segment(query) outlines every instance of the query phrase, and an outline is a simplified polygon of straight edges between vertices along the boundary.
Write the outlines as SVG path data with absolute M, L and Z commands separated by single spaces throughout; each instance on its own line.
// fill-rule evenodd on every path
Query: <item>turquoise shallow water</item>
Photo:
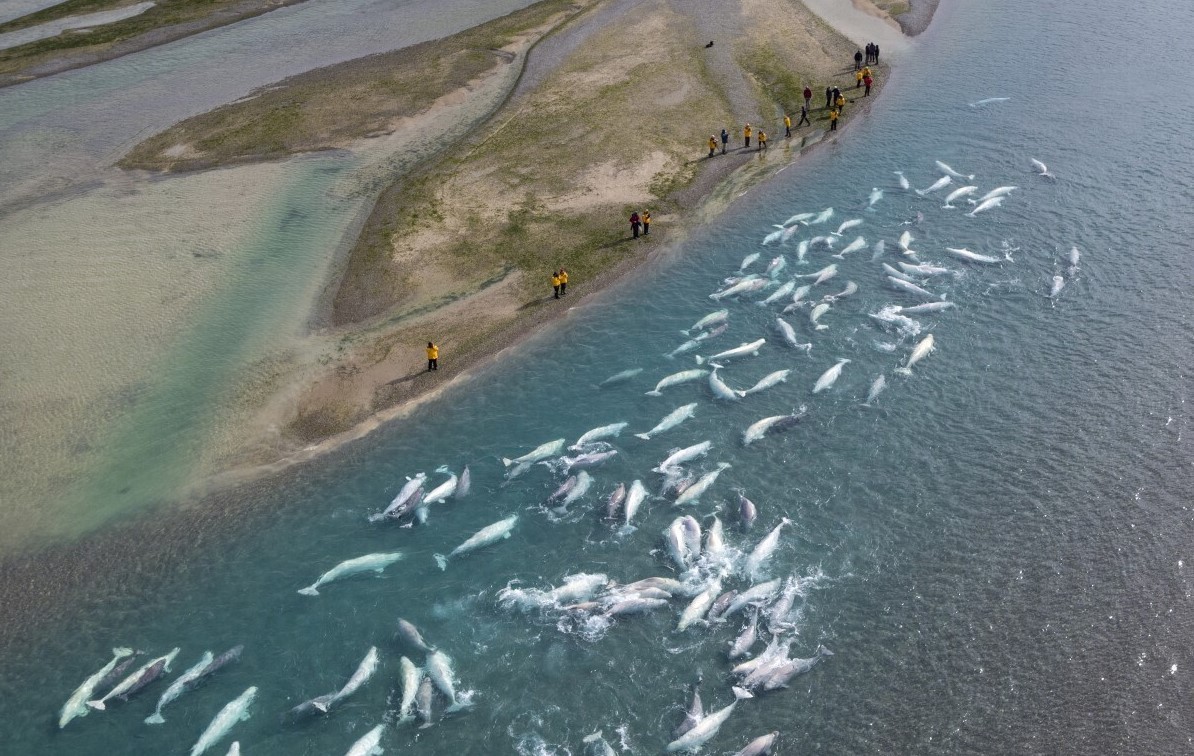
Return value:
M 821 643 L 836 653 L 787 689 L 741 703 L 708 748 L 726 754 L 768 730 L 779 730 L 782 753 L 1179 753 L 1190 748 L 1189 457 L 1186 366 L 1191 355 L 1187 217 L 1194 161 L 1183 131 L 1193 109 L 1141 50 L 1190 59 L 1190 10 L 1143 4 L 1128 23 L 1119 4 L 1090 2 L 1082 14 L 1021 0 L 961 2 L 947 4 L 865 123 L 743 199 L 717 223 L 622 288 L 580 308 L 518 353 L 392 426 L 305 468 L 214 502 L 103 534 L 79 550 L 105 554 L 102 574 L 72 577 L 68 560 L 46 560 L 44 580 L 84 584 L 86 595 L 51 619 L 18 628 L 0 666 L 0 718 L 12 749 L 27 753 L 185 753 L 218 709 L 251 684 L 261 689 L 249 719 L 232 731 L 247 754 L 340 753 L 396 707 L 400 646 L 392 638 L 394 619 L 406 616 L 451 657 L 475 707 L 425 729 L 387 727 L 386 750 L 437 753 L 581 753 L 581 737 L 597 729 L 636 753 L 661 753 L 695 675 L 702 674 L 705 705 L 718 708 L 732 701 L 723 650 L 739 625 L 673 632 L 683 602 L 600 629 L 502 609 L 496 594 L 509 584 L 545 588 L 576 572 L 604 572 L 621 581 L 672 573 L 659 534 L 677 513 L 665 499 L 649 499 L 634 533 L 619 536 L 597 516 L 604 493 L 634 477 L 659 490 L 652 468 L 670 449 L 708 439 L 714 448 L 696 469 L 732 464 L 692 511 L 705 518 L 742 488 L 759 505 L 760 521 L 748 535 L 728 527 L 729 544 L 748 548 L 783 516 L 792 518 L 769 572 L 821 576 L 805 598 L 793 655 L 808 656 Z M 739 388 L 776 369 L 792 368 L 788 382 L 735 404 L 716 404 L 703 384 L 675 387 L 658 399 L 642 394 L 660 378 L 693 362 L 661 358 L 684 339 L 677 332 L 714 308 L 707 295 L 753 251 L 784 255 L 801 274 L 837 261 L 842 273 L 819 289 L 835 293 L 848 278 L 861 288 L 822 317 L 829 329 L 813 333 L 800 312 L 789 320 L 814 346 L 809 356 L 780 347 L 768 328 L 774 312 L 747 301 L 730 304 L 730 329 L 710 349 L 768 336 L 760 357 L 733 363 L 722 377 Z M 759 247 L 772 222 L 833 206 L 834 220 L 865 219 L 845 235 L 885 240 L 891 265 L 904 229 L 923 258 L 962 272 L 927 285 L 959 306 L 918 321 L 938 347 L 905 378 L 892 373 L 916 341 L 880 329 L 866 313 L 916 300 L 886 288 L 868 249 L 834 262 L 820 249 L 796 266 L 794 245 Z M 243 661 L 170 706 L 161 729 L 142 725 L 164 683 L 124 706 L 55 729 L 56 710 L 117 644 L 159 653 L 182 646 L 179 667 L 238 643 L 246 644 Z M 594 471 L 595 489 L 561 521 L 538 507 L 557 484 L 542 467 L 503 487 L 499 459 L 621 419 L 644 431 L 674 407 L 699 401 L 696 417 L 658 440 L 615 439 L 619 457 Z M 407 529 L 367 523 L 411 474 L 442 465 L 473 470 L 471 497 L 432 508 L 427 526 Z M 935 159 L 975 176 L 982 191 L 1005 183 L 1019 185 L 1001 208 L 970 218 L 895 187 L 895 169 L 921 189 L 938 178 Z M 295 725 L 278 721 L 289 707 L 340 685 L 374 644 L 382 667 L 361 692 L 329 716 Z M 398 549 L 406 556 L 382 575 L 332 583 L 316 599 L 295 593 L 341 559 Z M 432 557 L 511 512 L 521 516 L 511 539 L 437 570 Z M 748 423 L 802 405 L 809 415 L 798 428 L 743 449 L 739 436 Z M 1006 243 L 1015 262 L 986 268 L 948 261 L 944 245 L 995 254 Z M 831 390 L 811 395 L 816 377 L 842 356 L 851 360 Z M 633 366 L 645 371 L 624 385 L 597 390 L 599 380 Z M 890 384 L 874 408 L 858 406 L 880 371 Z M 863 210 L 872 186 L 886 190 L 873 213 Z M 1029 158 L 1046 161 L 1056 180 L 1037 177 Z M 1057 297 L 1048 297 L 1055 274 L 1067 280 Z M 986 96 L 1011 100 L 970 108 Z

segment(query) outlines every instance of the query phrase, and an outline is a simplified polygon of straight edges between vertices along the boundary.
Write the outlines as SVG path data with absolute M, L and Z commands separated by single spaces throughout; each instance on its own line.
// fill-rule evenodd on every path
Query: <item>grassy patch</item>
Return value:
M 796 70 L 770 47 L 759 45 L 751 48 L 738 56 L 738 62 L 757 84 L 767 100 L 775 104 L 782 111 L 789 114 L 798 114 L 803 103 L 803 90 L 806 84 L 811 85 L 811 76 Z
M 513 42 L 516 37 L 543 26 L 556 14 L 574 9 L 573 0 L 546 0 L 528 8 L 449 37 L 308 72 L 258 90 L 242 101 L 185 120 L 139 144 L 119 163 L 122 167 L 155 170 L 191 170 L 328 149 L 355 138 L 386 131 L 394 120 L 423 112 L 436 100 L 497 67 L 503 58 L 497 51 Z M 181 144 L 190 148 L 178 157 L 166 152 Z

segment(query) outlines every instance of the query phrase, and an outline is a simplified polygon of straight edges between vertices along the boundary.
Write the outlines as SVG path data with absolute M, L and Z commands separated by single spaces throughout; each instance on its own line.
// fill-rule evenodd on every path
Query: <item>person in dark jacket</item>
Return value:
M 638 238 L 640 232 L 641 220 L 637 212 L 633 212 L 629 220 L 632 230 L 633 238 Z

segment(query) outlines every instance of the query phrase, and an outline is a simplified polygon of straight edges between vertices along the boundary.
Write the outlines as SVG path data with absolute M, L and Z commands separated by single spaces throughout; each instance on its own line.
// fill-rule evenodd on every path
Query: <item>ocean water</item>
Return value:
M 1090 2 L 1080 9 L 1016 0 L 947 2 L 865 120 L 770 183 L 748 193 L 723 217 L 621 287 L 585 304 L 511 356 L 388 427 L 313 464 L 214 500 L 110 528 L 75 548 L 5 568 L 62 598 L 31 616 L 21 601 L 6 606 L 6 648 L 0 663 L 0 717 L 8 749 L 24 753 L 183 753 L 225 704 L 252 684 L 260 689 L 250 713 L 212 753 L 239 739 L 245 754 L 341 753 L 375 724 L 394 720 L 402 645 L 393 638 L 395 618 L 406 617 L 448 655 L 473 707 L 423 728 L 388 726 L 381 742 L 388 752 L 580 754 L 583 736 L 600 729 L 619 752 L 662 753 L 698 675 L 707 708 L 733 702 L 724 651 L 742 621 L 674 632 L 684 599 L 644 615 L 581 624 L 554 613 L 510 611 L 497 598 L 505 587 L 546 588 L 577 572 L 602 572 L 620 582 L 673 573 L 660 534 L 679 512 L 667 499 L 651 497 L 626 534 L 599 519 L 605 494 L 636 477 L 658 492 L 654 466 L 673 448 L 709 440 L 713 449 L 693 469 L 731 465 L 690 512 L 707 525 L 719 513 L 731 547 L 749 549 L 785 516 L 792 520 L 766 573 L 807 578 L 792 654 L 808 658 L 820 644 L 835 652 L 789 687 L 739 703 L 707 751 L 731 753 L 756 736 L 776 729 L 781 753 L 1181 753 L 1190 750 L 1190 489 L 1186 368 L 1192 351 L 1187 244 L 1194 156 L 1182 132 L 1194 109 L 1168 72 L 1192 55 L 1189 8 Z M 702 355 L 767 336 L 759 356 L 730 363 L 721 377 L 740 388 L 777 369 L 792 369 L 786 383 L 734 403 L 715 402 L 702 382 L 644 395 L 663 375 L 694 366 L 691 358 L 662 358 L 685 338 L 678 332 L 715 308 L 710 294 L 753 252 L 789 260 L 779 279 L 838 263 L 839 276 L 813 290 L 821 296 L 857 281 L 859 293 L 836 302 L 813 331 L 804 310 L 789 317 L 811 354 L 783 348 L 770 328 L 776 309 L 729 301 L 729 327 Z M 166 726 L 142 725 L 165 685 L 56 730 L 58 708 L 122 644 L 159 654 L 181 647 L 177 667 L 244 642 L 244 659 L 166 708 Z M 696 401 L 696 417 L 657 439 L 613 438 L 618 457 L 593 471 L 594 489 L 561 518 L 540 506 L 560 481 L 540 466 L 505 486 L 500 459 L 619 420 L 643 432 L 676 406 Z M 918 318 L 920 333 L 900 335 L 867 316 L 886 305 L 919 302 L 886 286 L 868 245 L 884 239 L 888 264 L 901 260 L 896 241 L 906 229 L 920 258 L 958 271 L 924 285 L 958 307 Z M 431 507 L 427 525 L 408 528 L 368 521 L 415 472 L 467 466 L 474 477 L 469 497 Z M 967 204 L 942 210 L 943 189 L 924 198 L 897 188 L 894 170 L 922 189 L 940 177 L 935 159 L 974 176 L 980 191 L 1016 184 L 1003 206 L 969 218 Z M 363 689 L 329 715 L 295 723 L 280 718 L 289 708 L 343 685 L 371 645 L 379 649 L 381 668 Z M 343 559 L 397 549 L 405 556 L 382 573 L 331 583 L 315 598 L 296 593 Z M 836 261 L 820 247 L 798 266 L 795 243 L 854 217 L 869 248 Z M 483 526 L 518 513 L 512 538 L 437 567 L 434 560 Z M 743 448 L 740 435 L 751 422 L 803 406 L 808 416 L 796 427 Z M 834 218 L 779 245 L 760 246 L 775 222 L 831 206 Z M 759 504 L 759 522 L 747 533 L 734 524 L 735 488 Z M 949 259 L 947 245 L 1012 259 L 989 267 Z M 893 372 L 928 332 L 937 348 L 903 377 Z M 812 395 L 817 377 L 841 357 L 851 360 L 831 389 Z M 639 366 L 644 372 L 624 384 L 598 389 L 603 378 Z M 889 384 L 872 408 L 859 406 L 879 373 Z M 872 212 L 865 209 L 873 186 L 885 191 Z M 1032 158 L 1047 162 L 1052 177 L 1038 176 Z

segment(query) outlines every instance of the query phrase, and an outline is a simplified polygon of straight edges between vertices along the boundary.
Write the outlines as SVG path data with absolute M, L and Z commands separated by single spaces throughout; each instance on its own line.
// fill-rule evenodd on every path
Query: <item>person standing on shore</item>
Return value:
M 808 117 L 809 107 L 808 109 L 808 105 L 802 106 L 800 119 L 797 124 L 798 127 L 803 124 L 807 124 L 811 126 L 811 122 Z
M 863 55 L 861 50 L 856 50 L 856 53 L 854 54 L 855 70 L 859 70 L 861 68 L 863 59 Z
M 825 108 L 829 110 L 832 106 L 833 100 L 833 89 L 831 86 L 827 86 L 825 91 L 826 97 L 826 103 Z
M 833 131 L 837 130 L 837 123 L 839 116 L 839 112 L 835 109 L 831 109 L 829 112 L 830 126 L 830 130 Z
M 791 135 L 791 120 L 789 115 L 785 113 L 783 120 L 785 127 L 785 137 L 790 139 Z
M 721 154 L 726 154 L 728 143 L 729 138 L 729 134 L 727 130 L 723 128 L 720 133 L 721 149 Z
M 878 64 L 879 60 L 880 49 L 877 43 L 873 47 L 873 63 Z
M 709 153 L 708 154 L 708 158 L 711 158 L 715 156 L 717 145 L 717 140 L 714 135 L 710 135 L 708 142 Z
M 426 352 L 428 360 L 428 371 L 434 371 L 438 370 L 438 356 L 439 352 L 438 348 L 434 343 L 429 341 L 427 345 Z
M 839 94 L 836 99 L 835 103 L 836 109 L 840 114 L 844 109 L 844 105 L 846 104 L 846 100 L 843 95 Z
M 559 292 L 561 296 L 566 295 L 566 290 L 568 282 L 568 275 L 565 269 L 561 268 L 559 272 L 560 287 Z
M 651 219 L 651 215 L 649 210 L 645 210 L 642 215 L 643 236 L 649 235 L 649 231 Z
M 748 122 L 744 127 L 744 147 L 748 149 L 749 148 L 752 134 L 752 128 Z
M 864 93 L 864 97 L 869 96 L 873 82 L 873 78 L 869 75 L 866 75 L 863 80 L 865 88 Z
M 641 224 L 641 220 L 637 212 L 633 212 L 629 219 L 633 234 L 633 238 L 638 238 Z
M 804 107 L 806 111 L 811 109 L 811 101 L 813 93 L 810 87 L 806 85 L 803 91 Z
M 559 300 L 561 282 L 559 272 L 553 270 L 551 274 L 551 281 L 553 288 L 554 298 Z
M 837 87 L 832 87 L 832 93 L 829 107 L 835 107 L 837 100 L 842 96 L 841 90 Z
M 759 130 L 758 140 L 759 144 L 758 147 L 758 151 L 761 151 L 767 148 L 767 135 L 765 131 Z
M 856 84 L 856 89 L 861 87 L 863 81 L 864 75 L 861 69 L 855 72 Z

